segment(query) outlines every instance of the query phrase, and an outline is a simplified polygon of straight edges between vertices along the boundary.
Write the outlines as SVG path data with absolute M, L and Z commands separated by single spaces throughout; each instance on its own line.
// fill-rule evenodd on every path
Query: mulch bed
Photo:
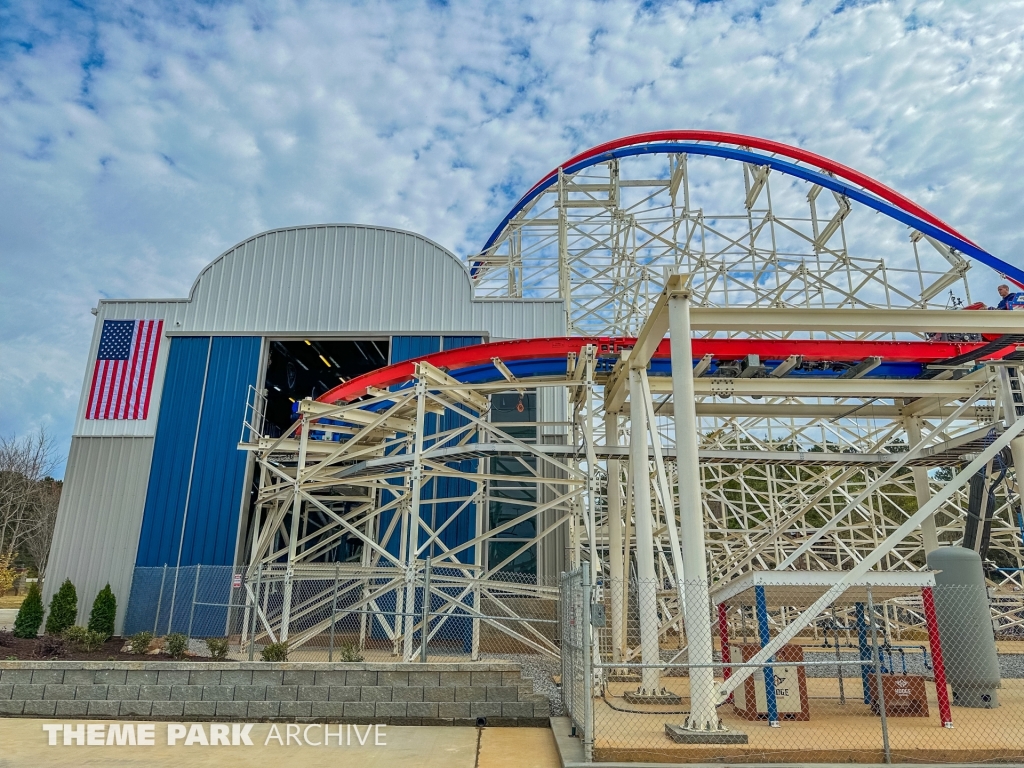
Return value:
M 17 638 L 4 633 L 5 637 L 0 637 L 0 660 L 47 661 L 137 661 L 152 662 L 173 661 L 167 654 L 141 655 L 120 652 L 126 640 L 117 637 L 109 639 L 101 648 L 90 652 L 69 650 L 66 655 L 57 657 L 42 657 L 35 654 L 38 640 Z M 212 658 L 204 656 L 188 656 L 180 661 L 199 662 L 215 662 Z

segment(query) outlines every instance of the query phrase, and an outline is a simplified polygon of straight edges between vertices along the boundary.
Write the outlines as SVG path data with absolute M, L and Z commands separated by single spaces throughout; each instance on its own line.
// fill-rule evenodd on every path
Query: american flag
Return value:
M 104 420 L 134 420 L 147 418 L 158 349 L 162 332 L 163 320 L 104 320 L 85 419 Z

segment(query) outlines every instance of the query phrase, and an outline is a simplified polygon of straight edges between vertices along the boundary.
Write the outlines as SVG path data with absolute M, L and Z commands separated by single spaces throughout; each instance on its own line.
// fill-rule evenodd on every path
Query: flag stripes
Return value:
M 85 418 L 93 420 L 138 420 L 147 418 L 157 357 L 163 325 L 163 320 L 108 321 L 104 322 L 99 352 L 97 356 Z

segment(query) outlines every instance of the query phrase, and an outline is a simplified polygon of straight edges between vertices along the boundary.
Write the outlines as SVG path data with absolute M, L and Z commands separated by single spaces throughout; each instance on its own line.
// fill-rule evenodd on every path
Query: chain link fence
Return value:
M 592 692 L 594 668 L 591 656 L 593 638 L 591 628 L 593 622 L 591 614 L 593 606 L 589 569 L 581 568 L 561 575 L 560 598 L 561 674 L 560 678 L 561 698 L 565 714 L 572 720 L 574 734 L 582 738 L 587 761 L 592 758 L 593 713 L 593 697 Z
M 562 577 L 562 689 L 564 706 L 589 756 L 598 761 L 745 762 L 870 762 L 929 763 L 1008 762 L 1024 760 L 1024 636 L 1021 632 L 1022 606 L 976 585 L 916 586 L 901 578 L 887 584 L 883 575 L 853 586 L 819 610 L 808 612 L 829 590 L 828 582 L 800 585 L 798 575 L 781 583 L 715 591 L 702 584 L 643 583 L 583 585 L 584 573 L 575 572 Z M 592 588 L 590 605 L 581 604 Z
M 330 564 L 249 569 L 213 566 L 136 569 L 123 633 L 187 634 L 192 654 L 205 655 L 207 638 L 228 638 L 230 659 L 258 659 L 270 644 L 287 639 L 290 661 L 430 661 L 513 660 L 570 719 L 589 759 L 694 762 L 972 762 L 1024 760 L 1024 595 L 989 594 L 984 586 L 948 584 L 934 586 L 877 578 L 853 586 L 821 607 L 830 582 L 800 583 L 800 571 L 781 583 L 740 580 L 724 590 L 693 584 L 592 581 L 587 563 L 549 587 L 522 573 L 481 579 L 472 570 L 421 564 L 409 570 Z
M 189 636 L 191 653 L 206 655 L 206 638 L 227 638 L 230 659 L 258 659 L 269 644 L 287 641 L 290 661 L 466 661 L 484 659 L 520 661 L 526 674 L 545 679 L 552 695 L 559 662 L 558 584 L 545 585 L 529 574 L 500 573 L 481 580 L 471 568 L 433 567 L 428 560 L 414 569 L 371 568 L 343 563 L 308 564 L 289 569 L 279 565 L 244 568 L 205 566 L 136 568 L 123 629 L 125 637 L 144 631 L 160 636 L 178 632 Z

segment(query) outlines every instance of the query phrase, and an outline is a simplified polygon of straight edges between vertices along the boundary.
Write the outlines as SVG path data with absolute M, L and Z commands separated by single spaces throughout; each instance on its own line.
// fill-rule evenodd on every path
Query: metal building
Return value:
M 117 630 L 121 631 L 135 566 L 233 565 L 245 534 L 252 461 L 237 447 L 250 388 L 268 389 L 267 373 L 278 351 L 297 345 L 335 350 L 365 360 L 357 371 L 479 341 L 565 335 L 565 321 L 561 300 L 474 299 L 468 268 L 452 253 L 420 235 L 388 228 L 350 225 L 326 225 L 281 229 L 259 234 L 226 251 L 202 270 L 186 299 L 103 300 L 99 303 L 86 376 L 71 444 L 44 599 L 68 576 L 79 590 L 80 623 L 86 622 L 92 598 L 108 581 L 118 598 Z M 88 418 L 93 371 L 106 322 L 162 320 L 146 419 Z M 337 359 L 324 365 L 321 378 L 329 387 L 338 384 L 353 361 Z M 294 400 L 318 393 L 296 390 Z M 302 379 L 301 356 L 293 368 Z M 285 385 L 292 372 L 282 371 Z

